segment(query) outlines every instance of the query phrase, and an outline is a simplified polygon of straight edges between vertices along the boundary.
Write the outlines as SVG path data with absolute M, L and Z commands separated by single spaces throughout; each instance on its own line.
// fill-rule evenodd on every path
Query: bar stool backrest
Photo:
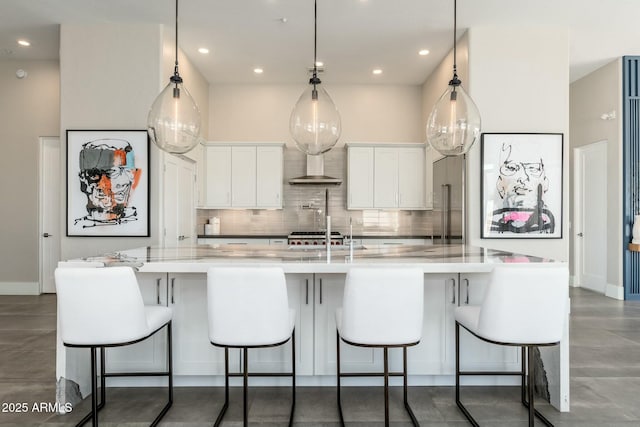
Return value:
M 568 267 L 562 266 L 545 268 L 517 267 L 498 267 L 494 268 L 481 306 L 478 324 L 478 332 L 482 337 L 496 342 L 518 344 L 546 344 L 557 343 L 562 338 L 566 319 L 568 299 Z
M 151 333 L 146 318 L 144 304 L 134 272 L 130 267 L 112 267 L 108 268 L 58 268 L 55 272 L 58 308 L 62 340 L 65 345 L 94 346 L 116 344 L 123 344 L 144 338 Z
M 208 316 L 210 341 L 214 344 L 228 346 L 254 346 L 273 345 L 287 341 L 292 333 L 285 276 L 282 268 L 213 267 L 208 270 Z
M 347 274 L 343 299 L 341 336 L 345 340 L 357 344 L 380 345 L 398 345 L 416 343 L 420 341 L 422 333 L 424 302 L 423 298 L 424 288 L 424 272 L 416 268 L 351 268 Z

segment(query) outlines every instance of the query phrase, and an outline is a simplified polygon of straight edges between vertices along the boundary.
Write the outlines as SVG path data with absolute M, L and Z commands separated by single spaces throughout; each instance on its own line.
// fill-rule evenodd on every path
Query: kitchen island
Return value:
M 61 262 L 60 267 L 78 266 L 101 267 L 128 265 L 135 269 L 145 303 L 171 306 L 174 311 L 174 371 L 176 386 L 223 385 L 224 351 L 209 344 L 207 327 L 206 272 L 209 267 L 219 265 L 250 266 L 280 266 L 285 270 L 290 307 L 296 309 L 296 362 L 299 386 L 335 386 L 335 309 L 341 306 L 346 271 L 355 266 L 382 268 L 400 266 L 421 268 L 424 272 L 425 315 L 422 342 L 409 350 L 409 385 L 454 385 L 454 308 L 460 305 L 480 303 L 491 271 L 495 265 L 550 267 L 566 264 L 536 257 L 461 245 L 445 245 L 332 247 L 328 256 L 326 249 L 309 249 L 251 245 L 201 245 L 168 248 L 150 247 L 120 251 L 99 256 Z M 165 335 L 159 334 L 151 339 L 128 347 L 107 349 L 107 369 L 120 371 L 161 370 L 165 365 Z M 543 388 L 548 390 L 551 403 L 561 411 L 569 411 L 568 321 L 561 346 L 540 349 L 543 368 Z M 520 353 L 518 348 L 497 346 L 482 342 L 463 332 L 461 362 L 463 369 L 482 370 L 520 370 Z M 59 381 L 58 401 L 65 401 L 65 384 L 77 383 L 85 396 L 89 385 L 87 351 L 64 348 L 58 336 L 57 359 L 57 377 L 70 381 Z M 382 370 L 382 352 L 376 349 L 344 346 L 341 357 L 346 371 L 374 372 Z M 285 347 L 250 350 L 248 363 L 251 372 L 290 370 L 289 350 Z M 465 377 L 463 384 L 519 385 L 518 377 Z M 161 378 L 113 378 L 110 385 L 161 385 Z M 401 351 L 390 353 L 390 369 L 397 369 L 402 362 Z M 378 379 L 354 378 L 344 385 L 362 385 L 377 384 Z M 239 350 L 231 358 L 231 371 L 237 371 L 242 362 Z M 251 384 L 278 384 L 278 379 L 255 378 Z

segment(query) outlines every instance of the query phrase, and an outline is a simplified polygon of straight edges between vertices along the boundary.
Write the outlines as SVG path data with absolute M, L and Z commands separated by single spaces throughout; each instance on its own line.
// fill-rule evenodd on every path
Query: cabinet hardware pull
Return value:
M 309 303 L 309 281 L 310 280 L 306 279 L 306 295 L 305 299 L 306 303 L 304 304 L 308 305 Z
M 156 295 L 157 305 L 160 305 L 160 288 L 161 278 L 158 278 L 156 282 Z
M 175 278 L 172 278 L 171 281 L 171 303 L 173 304 L 175 303 L 174 294 L 174 290 Z
M 319 279 L 319 286 L 320 284 L 319 293 L 319 303 L 322 304 L 323 302 L 323 286 L 322 279 Z
M 456 280 L 453 278 L 449 279 L 452 281 L 452 299 L 451 303 L 454 304 L 456 304 Z
M 465 279 L 466 285 L 466 295 L 465 304 L 469 305 L 469 281 L 466 277 Z

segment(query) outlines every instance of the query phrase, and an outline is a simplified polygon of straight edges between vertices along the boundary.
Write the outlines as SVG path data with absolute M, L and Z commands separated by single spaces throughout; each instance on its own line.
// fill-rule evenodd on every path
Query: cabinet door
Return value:
M 283 151 L 282 147 L 257 147 L 256 156 L 257 167 L 256 179 L 257 206 L 261 208 L 282 208 L 283 172 Z
M 425 152 L 424 147 L 418 147 L 414 148 L 408 147 L 403 147 L 398 149 L 399 162 L 398 175 L 398 206 L 402 209 L 425 209 Z
M 394 148 L 376 147 L 374 158 L 374 208 L 397 208 L 399 195 L 398 192 L 398 149 Z
M 296 311 L 295 337 L 296 341 L 296 375 L 313 375 L 313 275 L 295 274 L 286 274 L 289 307 Z M 291 342 L 285 344 L 277 347 L 254 349 L 249 350 L 248 362 L 250 372 L 291 372 Z
M 448 375 L 454 373 L 455 363 L 455 343 L 451 339 L 455 324 L 454 317 L 454 311 L 458 301 L 457 274 L 424 274 L 424 312 L 422 338 L 419 344 L 409 348 L 407 353 L 408 363 L 408 374 L 413 375 Z M 390 361 L 391 369 L 402 371 L 402 352 L 398 350 L 390 350 Z
M 175 375 L 224 375 L 224 349 L 212 345 L 209 340 L 208 330 L 206 274 L 170 274 L 169 279 L 169 287 L 168 292 L 169 304 L 173 309 L 173 348 L 174 370 Z M 230 349 L 230 370 L 238 372 L 239 364 L 239 354 L 238 350 Z
M 465 330 L 461 328 L 460 344 L 461 348 L 461 369 L 466 370 L 520 370 L 520 347 L 504 346 L 498 345 L 485 342 L 473 336 Z M 460 287 L 460 305 L 480 305 L 484 297 L 484 293 L 490 277 L 489 273 L 461 274 Z
M 159 371 L 166 369 L 166 328 L 151 337 L 138 343 L 122 347 L 106 348 L 106 372 Z M 167 305 L 167 275 L 163 273 L 138 273 L 136 275 L 145 305 Z
M 349 147 L 348 152 L 348 190 L 347 209 L 364 209 L 373 207 L 374 181 L 374 151 L 373 147 Z
M 205 205 L 209 207 L 231 207 L 231 147 L 206 147 L 205 160 L 205 171 L 206 181 L 205 186 L 206 192 L 205 201 Z
M 434 150 L 428 143 L 425 149 L 425 209 L 433 209 L 433 201 L 434 197 L 433 186 L 433 174 Z
M 256 147 L 243 147 L 232 147 L 231 176 L 231 205 L 234 207 L 255 207 L 256 203 Z
M 316 324 L 314 374 L 319 375 L 336 375 L 336 334 L 335 311 L 342 306 L 345 278 L 345 274 L 315 274 L 315 318 Z M 346 372 L 379 372 L 383 370 L 382 360 L 383 356 L 381 349 L 358 347 L 341 342 L 341 371 Z

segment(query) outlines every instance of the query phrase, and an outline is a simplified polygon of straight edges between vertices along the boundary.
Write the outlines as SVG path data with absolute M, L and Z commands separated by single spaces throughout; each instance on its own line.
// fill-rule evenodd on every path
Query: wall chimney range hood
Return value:
M 288 184 L 295 185 L 340 185 L 343 179 L 326 176 L 324 173 L 324 155 L 307 155 L 307 161 L 306 163 L 307 171 L 306 175 L 290 179 Z

